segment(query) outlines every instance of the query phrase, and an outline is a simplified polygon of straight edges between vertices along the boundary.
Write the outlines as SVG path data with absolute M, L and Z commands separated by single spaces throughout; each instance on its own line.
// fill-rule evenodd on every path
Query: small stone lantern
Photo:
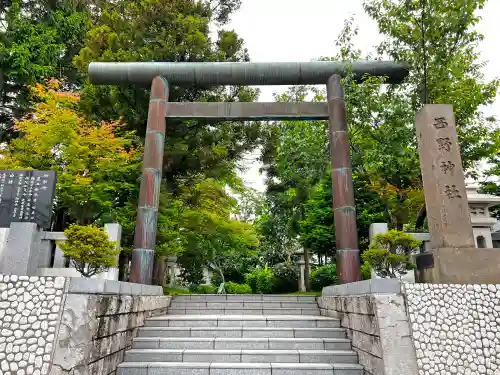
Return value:
M 173 287 L 175 286 L 176 268 L 177 257 L 176 255 L 172 255 L 167 257 L 167 272 L 169 276 L 169 287 Z
M 478 186 L 471 184 L 466 187 L 472 226 L 473 228 L 473 232 L 477 248 L 493 248 L 491 229 L 497 223 L 496 219 L 490 216 L 489 208 L 500 205 L 500 197 L 488 194 L 483 194 L 478 192 Z
M 305 277 L 305 260 L 304 251 L 303 249 L 299 249 L 294 253 L 299 256 L 298 264 L 299 266 L 300 271 L 299 286 L 299 291 L 301 292 L 305 292 L 306 290 Z

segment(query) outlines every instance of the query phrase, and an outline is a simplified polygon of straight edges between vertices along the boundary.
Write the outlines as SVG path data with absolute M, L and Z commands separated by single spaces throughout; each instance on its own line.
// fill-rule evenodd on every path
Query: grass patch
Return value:
M 185 289 L 170 288 L 167 287 L 163 288 L 164 294 L 165 295 L 179 295 L 192 294 L 189 290 Z
M 292 293 L 285 293 L 288 295 L 306 295 L 317 296 L 321 296 L 322 294 L 322 292 L 296 292 Z

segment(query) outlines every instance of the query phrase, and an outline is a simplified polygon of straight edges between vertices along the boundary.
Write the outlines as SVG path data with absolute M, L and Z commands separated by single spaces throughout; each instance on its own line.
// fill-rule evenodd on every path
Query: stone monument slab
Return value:
M 425 105 L 417 114 L 416 127 L 423 183 L 432 248 L 475 247 L 466 191 L 465 182 L 452 105 L 438 104 Z
M 30 222 L 35 223 L 41 228 L 47 229 L 50 228 L 52 212 L 52 207 L 55 191 L 55 187 L 57 174 L 53 171 L 21 170 L 0 170 L 0 227 L 7 228 L 14 222 Z

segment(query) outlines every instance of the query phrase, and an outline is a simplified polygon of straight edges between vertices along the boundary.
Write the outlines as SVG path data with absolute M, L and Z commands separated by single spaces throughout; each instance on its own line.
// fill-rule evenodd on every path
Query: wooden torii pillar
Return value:
M 408 75 L 407 65 L 384 61 L 362 61 L 350 63 L 327 61 L 313 62 L 272 63 L 210 62 L 197 63 L 153 62 L 118 63 L 96 62 L 89 64 L 89 80 L 94 84 L 109 85 L 138 84 L 143 85 L 152 82 L 145 143 L 144 160 L 139 202 L 134 240 L 130 281 L 149 285 L 152 280 L 160 186 L 162 173 L 166 117 L 181 119 L 247 120 L 328 120 L 332 166 L 333 207 L 334 213 L 337 254 L 337 273 L 341 283 L 360 281 L 360 265 L 348 133 L 344 95 L 341 78 L 349 65 L 357 80 L 361 82 L 365 74 L 387 77 L 385 83 L 399 83 Z M 239 102 L 209 103 L 168 103 L 169 85 L 182 86 L 196 85 L 204 88 L 225 85 L 314 85 L 325 84 L 327 89 L 327 102 L 273 103 L 243 103 Z

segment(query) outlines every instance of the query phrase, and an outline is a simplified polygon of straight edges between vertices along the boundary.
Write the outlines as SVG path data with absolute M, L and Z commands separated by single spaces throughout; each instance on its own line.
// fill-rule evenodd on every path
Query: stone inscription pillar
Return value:
M 154 249 L 156 240 L 157 222 L 160 190 L 163 164 L 164 146 L 166 126 L 166 108 L 169 90 L 168 83 L 164 78 L 158 76 L 153 79 L 150 98 L 143 162 L 143 169 L 134 239 L 134 249 L 132 254 L 130 278 L 131 282 L 151 285 L 154 260 Z
M 416 128 L 422 176 L 432 249 L 444 248 L 471 248 L 475 247 L 464 178 L 453 109 L 451 105 L 441 104 L 427 104 L 419 111 L 416 118 Z
M 353 188 L 347 123 L 346 122 L 346 111 L 343 88 L 340 75 L 333 75 L 327 81 L 327 98 L 329 113 L 329 129 L 330 149 L 332 168 L 333 209 L 335 222 L 337 270 L 339 282 L 343 284 L 361 280 L 359 254 L 357 234 L 356 215 Z

